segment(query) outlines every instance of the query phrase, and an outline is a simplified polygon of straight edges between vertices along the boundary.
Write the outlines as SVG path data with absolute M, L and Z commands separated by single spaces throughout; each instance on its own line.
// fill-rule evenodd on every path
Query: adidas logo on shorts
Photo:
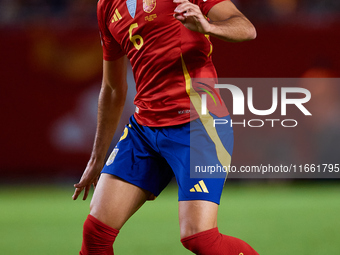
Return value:
M 190 189 L 190 192 L 200 192 L 209 193 L 209 192 L 203 180 L 202 180 L 197 183 L 199 184 L 194 185 L 194 187 Z

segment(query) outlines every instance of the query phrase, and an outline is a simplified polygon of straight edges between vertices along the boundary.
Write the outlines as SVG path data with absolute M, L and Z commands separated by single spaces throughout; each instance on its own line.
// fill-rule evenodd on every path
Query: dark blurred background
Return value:
M 0 62 L 1 146 L 0 169 L 3 183 L 47 181 L 60 182 L 72 181 L 80 177 L 90 155 L 96 126 L 97 100 L 101 82 L 102 56 L 96 17 L 96 1 L 84 0 L 0 0 Z M 234 2 L 238 7 L 253 23 L 257 29 L 258 37 L 254 41 L 235 44 L 222 42 L 213 39 L 215 53 L 213 58 L 220 77 L 240 78 L 269 77 L 290 77 L 294 78 L 309 77 L 340 77 L 340 0 L 239 0 Z M 310 138 L 322 133 L 322 138 L 334 142 L 324 145 L 326 151 L 332 151 L 335 156 L 321 163 L 339 163 L 338 157 L 339 131 L 339 86 L 318 85 L 312 91 L 312 98 L 317 97 L 323 104 L 315 107 L 314 121 L 304 121 L 303 127 L 286 133 L 282 128 L 276 131 L 235 129 L 236 142 L 234 162 L 242 165 L 265 162 L 282 163 L 316 163 L 314 155 L 319 155 L 321 151 L 311 149 L 319 148 L 317 142 L 309 143 Z M 133 104 L 127 104 L 115 142 L 119 137 L 124 125 L 134 110 Z M 131 103 L 135 92 L 133 77 L 129 69 L 129 91 L 128 99 Z M 323 116 L 333 132 L 326 131 L 316 124 Z M 299 152 L 299 160 L 292 161 L 290 147 Z M 250 149 L 256 143 L 261 152 Z M 300 138 L 308 128 L 309 132 L 306 138 Z M 279 146 L 282 141 L 287 143 L 286 147 Z M 257 100 L 261 100 L 261 94 L 257 94 Z M 325 116 L 325 112 L 331 112 L 331 116 Z M 276 161 L 272 161 L 274 150 L 275 156 Z

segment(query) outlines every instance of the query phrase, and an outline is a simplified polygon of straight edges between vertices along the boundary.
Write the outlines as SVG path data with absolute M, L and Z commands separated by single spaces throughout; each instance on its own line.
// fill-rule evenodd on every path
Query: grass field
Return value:
M 340 254 L 340 185 L 332 184 L 285 185 L 279 184 L 262 184 L 242 185 L 227 182 L 222 199 L 219 214 L 219 228 L 221 232 L 238 237 L 248 242 L 262 255 L 319 255 Z M 78 254 L 81 242 L 82 225 L 89 211 L 89 201 L 72 201 L 71 196 L 73 192 L 72 185 L 68 187 L 52 186 L 9 186 L 0 188 L 0 254 L 5 255 L 19 254 L 38 255 L 55 255 Z M 149 202 L 124 226 L 116 240 L 115 247 L 115 254 L 162 254 L 166 255 L 191 254 L 182 247 L 179 241 L 179 229 L 177 217 L 177 191 L 175 186 L 170 186 L 153 202 Z

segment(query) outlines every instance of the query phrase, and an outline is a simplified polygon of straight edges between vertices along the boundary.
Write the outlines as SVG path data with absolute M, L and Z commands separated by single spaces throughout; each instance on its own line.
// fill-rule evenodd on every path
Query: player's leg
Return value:
M 217 227 L 217 218 L 218 204 L 207 201 L 199 200 L 193 200 L 191 201 L 179 201 L 179 213 L 180 233 L 181 239 L 206 230 Z
M 90 207 L 90 214 L 99 220 L 113 228 L 120 230 L 124 224 L 144 203 L 151 195 L 151 193 L 113 175 L 107 174 L 102 174 L 95 190 Z
M 164 159 L 158 156 L 155 146 L 147 139 L 154 140 L 153 136 L 157 136 L 157 132 L 153 129 L 141 126 L 131 117 L 129 126 L 127 125 L 120 140 L 108 159 L 102 171 L 102 174 L 98 183 L 91 202 L 91 211 L 84 225 L 83 244 L 81 254 L 94 254 L 98 255 L 103 254 L 113 254 L 112 245 L 120 229 L 129 218 L 142 206 L 145 201 L 153 199 L 159 195 L 172 178 L 173 173 L 170 167 Z
M 258 255 L 258 253 L 248 244 L 240 239 L 219 233 L 217 226 L 217 219 L 218 205 L 212 202 L 199 200 L 195 200 L 191 201 L 179 201 L 179 216 L 181 236 L 181 241 L 184 247 L 196 254 L 203 255 Z
M 115 176 L 108 174 L 102 174 L 95 190 L 91 203 L 90 210 L 90 214 L 84 223 L 82 248 L 80 254 L 83 255 L 93 254 L 100 255 L 113 254 L 113 250 L 112 245 L 121 228 L 124 224 L 143 204 L 150 196 L 151 192 L 147 191 L 125 181 Z
M 258 254 L 248 244 L 241 240 L 236 238 L 220 234 L 217 227 L 217 217 L 218 207 L 226 176 L 226 168 L 222 167 L 230 165 L 233 142 L 233 132 L 231 127 L 214 127 L 212 119 L 208 117 L 202 121 L 198 119 L 191 122 L 190 124 L 169 128 L 161 132 L 158 137 L 160 149 L 174 171 L 179 188 L 179 217 L 182 242 L 185 247 L 197 254 L 206 255 L 251 255 Z M 171 147 L 167 145 L 171 143 Z

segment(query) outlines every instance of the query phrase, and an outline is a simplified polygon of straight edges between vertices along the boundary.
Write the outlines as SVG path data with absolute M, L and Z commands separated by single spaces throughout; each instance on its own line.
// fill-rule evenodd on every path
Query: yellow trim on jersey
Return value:
M 191 78 L 189 74 L 185 64 L 184 61 L 182 54 L 181 57 L 182 67 L 183 71 L 186 85 L 186 91 L 190 98 L 191 79 Z
M 210 115 L 208 109 L 206 115 L 201 115 L 201 99 L 200 95 L 196 92 L 192 86 L 191 78 L 186 66 L 182 54 L 181 56 L 182 67 L 183 71 L 186 85 L 186 91 L 190 99 L 190 100 L 199 116 L 200 119 L 211 140 L 214 142 L 217 154 L 218 159 L 223 166 L 229 168 L 231 161 L 231 157 L 230 155 L 223 145 L 220 139 L 214 126 L 214 118 Z M 228 170 L 227 173 L 228 175 Z
M 210 36 L 206 34 L 205 35 L 205 36 L 209 42 L 210 46 L 210 50 L 207 56 L 208 57 L 210 57 L 213 51 L 213 47 L 211 42 L 210 41 Z
M 211 43 L 210 46 L 210 51 L 207 56 L 210 57 L 213 51 L 213 47 Z

